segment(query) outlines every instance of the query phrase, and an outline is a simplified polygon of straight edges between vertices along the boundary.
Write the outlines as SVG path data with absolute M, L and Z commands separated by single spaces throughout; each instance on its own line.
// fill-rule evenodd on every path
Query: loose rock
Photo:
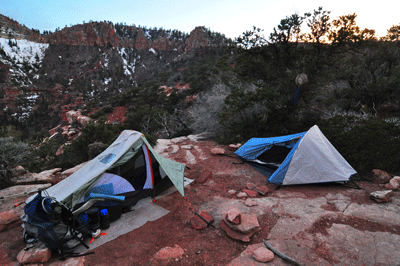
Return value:
M 389 189 L 390 190 L 398 190 L 400 187 L 400 176 L 396 176 L 394 177 L 390 180 L 388 184 L 385 184 L 385 188 Z
M 259 247 L 261 248 L 256 249 L 253 254 L 254 259 L 259 262 L 263 262 L 263 263 L 271 261 L 274 259 L 274 253 L 270 250 L 264 247 Z
M 174 247 L 167 247 L 163 248 L 156 253 L 154 258 L 156 259 L 163 260 L 168 260 L 172 259 L 181 258 L 184 253 L 184 252 L 183 248 L 176 244 L 175 243 Z
M 223 148 L 215 147 L 217 148 L 213 148 L 209 151 L 214 155 L 221 155 L 225 154 L 225 150 Z
M 51 257 L 51 250 L 47 248 L 32 248 L 28 250 L 23 250 L 18 254 L 17 258 L 18 262 L 22 264 L 41 263 L 47 262 Z
M 250 197 L 256 197 L 258 194 L 259 193 L 253 190 L 247 189 L 243 189 L 242 192 L 244 192 Z
M 372 170 L 373 174 L 373 179 L 375 183 L 377 183 L 382 184 L 387 183 L 391 180 L 392 176 L 388 173 L 382 170 L 377 169 L 373 169 L 375 170 Z
M 225 219 L 229 222 L 237 225 L 241 223 L 241 213 L 238 209 L 234 208 L 230 208 L 227 213 L 225 217 Z
M 248 195 L 244 192 L 240 192 L 235 196 L 238 198 L 246 198 Z
M 390 202 L 392 200 L 391 197 L 393 195 L 393 191 L 391 190 L 382 190 L 384 191 L 379 191 L 371 192 L 370 195 L 372 199 L 379 203 Z
M 208 227 L 208 224 L 211 224 L 215 221 L 214 220 L 213 216 L 208 213 L 203 211 L 199 214 L 203 219 L 196 215 L 191 219 L 191 225 L 193 229 L 200 230 L 204 229 Z M 205 223 L 206 220 L 208 223 L 207 225 L 206 221 Z

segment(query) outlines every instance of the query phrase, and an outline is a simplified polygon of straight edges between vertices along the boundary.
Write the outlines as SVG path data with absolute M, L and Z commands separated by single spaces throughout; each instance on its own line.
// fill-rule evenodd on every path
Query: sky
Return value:
M 295 13 L 302 15 L 307 12 L 311 13 L 321 5 L 324 10 L 331 11 L 330 15 L 332 19 L 342 15 L 357 13 L 356 23 L 361 28 L 375 29 L 378 36 L 384 36 L 391 26 L 400 24 L 398 13 L 400 9 L 400 0 L 365 1 L 353 0 L 305 0 L 301 1 L 295 0 L 213 0 L 118 0 L 0 0 L 0 13 L 30 28 L 38 29 L 42 32 L 46 30 L 53 31 L 57 28 L 61 28 L 90 21 L 110 21 L 114 23 L 122 23 L 139 25 L 154 28 L 175 29 L 189 34 L 197 26 L 204 26 L 212 31 L 222 33 L 227 37 L 233 39 L 240 36 L 243 32 L 250 30 L 255 26 L 264 30 L 267 37 L 280 22 L 280 20 Z

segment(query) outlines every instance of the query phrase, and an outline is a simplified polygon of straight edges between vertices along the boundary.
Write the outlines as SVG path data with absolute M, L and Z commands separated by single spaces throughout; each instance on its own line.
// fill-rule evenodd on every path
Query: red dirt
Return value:
M 279 219 L 278 215 L 271 212 L 257 217 L 262 230 L 256 233 L 248 244 L 229 238 L 224 231 L 218 228 L 208 227 L 202 230 L 191 229 L 190 219 L 194 216 L 193 210 L 198 211 L 201 206 L 215 196 L 226 198 L 236 198 L 227 192 L 231 190 L 242 191 L 249 182 L 259 186 L 266 184 L 266 178 L 248 165 L 235 158 L 227 156 L 213 155 L 208 151 L 215 146 L 214 142 L 207 141 L 192 143 L 200 148 L 208 159 L 203 160 L 197 159 L 197 163 L 189 166 L 186 177 L 196 180 L 206 171 L 213 173 L 205 183 L 194 182 L 185 189 L 187 200 L 182 197 L 177 191 L 160 199 L 155 203 L 171 212 L 157 220 L 150 222 L 95 249 L 95 254 L 84 257 L 84 265 L 181 265 L 226 265 L 241 254 L 249 245 L 258 243 L 267 238 L 270 231 Z M 317 185 L 291 186 L 278 188 L 279 192 L 297 193 L 307 198 L 315 198 L 339 192 L 351 198 L 352 201 L 364 204 L 373 204 L 367 193 L 361 197 L 350 188 L 338 185 L 325 184 Z M 358 219 L 332 219 L 326 216 L 312 225 L 308 231 L 311 235 L 317 232 L 324 234 L 333 223 L 347 224 L 360 230 L 379 231 L 386 230 L 400 235 L 400 227 L 389 227 Z M 16 256 L 24 246 L 20 227 L 15 227 L 0 234 L 0 240 L 3 245 L 0 249 L 1 265 L 8 265 L 16 261 Z M 166 261 L 159 261 L 153 257 L 161 249 L 167 247 L 174 247 L 175 243 L 183 248 L 184 252 L 183 257 Z M 329 261 L 332 255 L 321 244 L 313 246 L 314 252 Z M 374 184 L 366 181 L 357 181 L 358 185 L 369 191 L 382 189 L 381 185 Z M 186 150 L 180 149 L 177 154 L 171 155 L 172 159 L 185 163 L 185 154 Z M 58 260 L 56 253 L 50 261 L 43 265 L 50 265 Z M 323 209 L 330 211 L 336 211 L 335 207 L 328 204 Z M 269 197 L 274 197 L 274 192 L 265 195 Z M 196 150 L 191 151 L 196 155 Z

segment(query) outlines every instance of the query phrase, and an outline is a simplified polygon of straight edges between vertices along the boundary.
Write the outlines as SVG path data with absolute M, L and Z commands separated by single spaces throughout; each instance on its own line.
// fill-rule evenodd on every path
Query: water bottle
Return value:
M 106 229 L 110 227 L 110 223 L 109 214 L 107 209 L 102 209 L 100 212 L 100 217 L 101 229 Z

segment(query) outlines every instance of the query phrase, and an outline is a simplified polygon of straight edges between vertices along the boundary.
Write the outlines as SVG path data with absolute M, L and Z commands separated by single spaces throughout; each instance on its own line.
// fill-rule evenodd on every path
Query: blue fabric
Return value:
M 294 134 L 285 136 L 266 138 L 252 138 L 236 151 L 235 154 L 247 160 L 255 160 L 262 154 L 273 147 L 274 145 L 279 146 L 283 146 L 287 148 L 291 148 L 291 150 L 285 159 L 277 170 L 269 177 L 268 181 L 272 183 L 278 184 L 282 183 L 287 171 L 295 151 L 300 143 L 301 138 L 303 138 L 306 132 Z
M 89 191 L 85 194 L 84 199 L 86 201 L 88 201 L 90 197 L 90 194 L 93 193 L 108 195 L 114 195 L 113 183 L 108 183 L 107 184 L 103 184 L 98 186 L 96 186 L 88 190 Z
M 299 86 L 296 86 L 296 89 L 293 96 L 292 95 L 291 104 L 293 105 L 297 105 L 299 101 L 300 95 L 300 90 Z
M 90 193 L 89 198 L 89 199 L 100 198 L 104 199 L 117 201 L 121 201 L 121 202 L 125 200 L 125 196 L 116 196 L 101 194 L 94 193 Z
M 268 150 L 274 145 L 280 146 L 284 146 L 288 148 L 293 148 L 298 141 L 298 139 L 304 136 L 306 132 L 302 132 L 304 133 L 299 133 L 285 136 L 266 138 L 252 138 L 236 151 L 235 154 L 247 160 L 253 160 L 255 159 Z

